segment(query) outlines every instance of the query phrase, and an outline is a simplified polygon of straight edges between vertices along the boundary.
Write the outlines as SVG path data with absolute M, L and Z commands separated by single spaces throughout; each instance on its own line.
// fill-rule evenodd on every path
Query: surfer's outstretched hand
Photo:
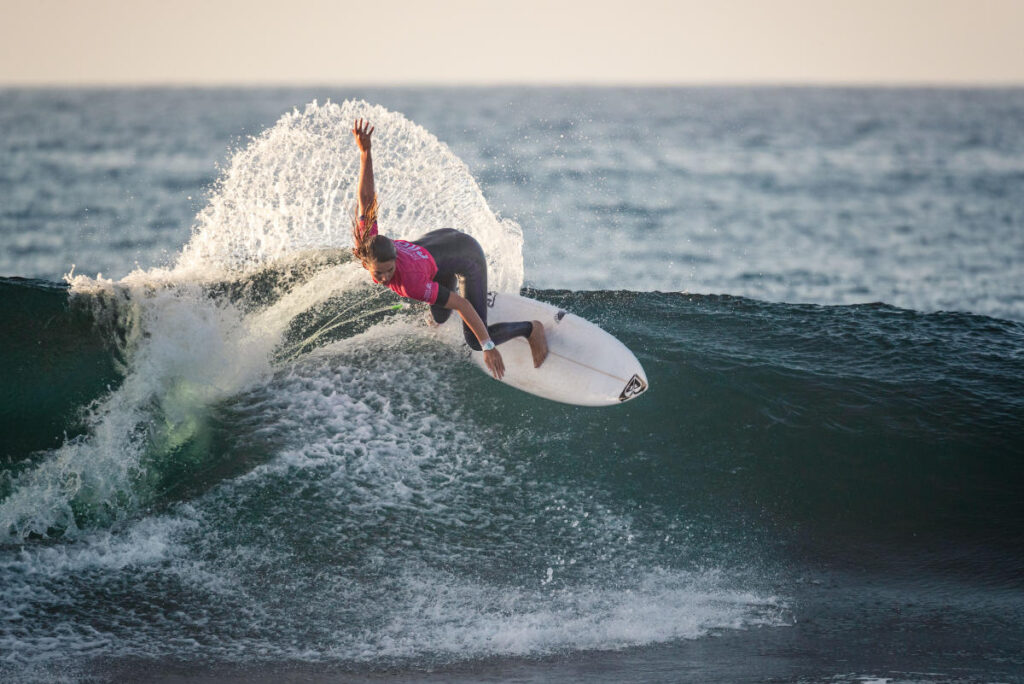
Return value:
M 484 363 L 495 378 L 500 380 L 503 376 L 504 372 L 504 367 L 503 360 L 500 353 L 496 348 L 488 351 L 483 352 Z
M 361 118 L 355 121 L 352 132 L 361 153 L 370 153 L 371 143 L 370 139 L 372 134 L 375 129 L 370 125 L 369 121 Z

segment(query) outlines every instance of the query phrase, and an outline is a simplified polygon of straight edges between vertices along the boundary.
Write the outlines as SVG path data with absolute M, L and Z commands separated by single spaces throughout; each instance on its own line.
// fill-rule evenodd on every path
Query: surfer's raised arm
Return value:
M 371 138 L 374 128 L 368 121 L 360 118 L 354 124 L 352 132 L 360 152 L 360 164 L 358 198 L 359 205 L 358 210 L 360 217 L 364 217 L 373 204 L 375 197 L 375 191 L 371 149 Z

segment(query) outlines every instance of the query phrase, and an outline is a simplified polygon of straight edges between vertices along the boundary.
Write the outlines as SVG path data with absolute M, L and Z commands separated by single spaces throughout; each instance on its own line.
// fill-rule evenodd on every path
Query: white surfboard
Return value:
M 549 353 L 541 368 L 534 368 L 530 347 L 525 338 L 514 338 L 499 346 L 505 368 L 505 374 L 501 381 L 526 392 L 555 401 L 582 406 L 603 406 L 619 404 L 637 397 L 648 389 L 648 384 L 645 372 L 633 353 L 620 341 L 591 322 L 549 304 L 512 294 L 490 292 L 488 296 L 488 324 L 510 321 L 539 320 L 544 324 Z M 474 361 L 488 374 L 481 352 L 473 352 Z

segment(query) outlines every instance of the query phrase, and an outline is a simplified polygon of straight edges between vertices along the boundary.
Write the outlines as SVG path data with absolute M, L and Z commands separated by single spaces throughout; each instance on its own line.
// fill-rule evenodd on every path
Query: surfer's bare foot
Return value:
M 534 320 L 532 323 L 532 331 L 528 339 L 531 349 L 535 368 L 539 368 L 546 358 L 548 351 L 546 336 L 543 325 L 540 321 Z

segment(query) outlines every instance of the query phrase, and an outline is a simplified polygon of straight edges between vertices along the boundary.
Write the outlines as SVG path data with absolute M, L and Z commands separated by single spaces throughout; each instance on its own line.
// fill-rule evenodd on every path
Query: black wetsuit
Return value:
M 515 337 L 529 337 L 533 329 L 532 322 L 504 322 L 487 326 L 487 269 L 486 258 L 480 244 L 472 237 L 454 229 L 447 228 L 433 231 L 411 242 L 425 248 L 435 260 L 438 270 L 433 280 L 439 284 L 437 299 L 431 307 L 432 318 L 439 324 L 446 322 L 453 310 L 445 307 L 451 293 L 456 289 L 458 276 L 462 278 L 462 294 L 471 304 L 487 327 L 490 338 L 497 345 Z M 480 345 L 473 331 L 464 322 L 463 326 L 466 343 L 474 350 L 480 350 Z

